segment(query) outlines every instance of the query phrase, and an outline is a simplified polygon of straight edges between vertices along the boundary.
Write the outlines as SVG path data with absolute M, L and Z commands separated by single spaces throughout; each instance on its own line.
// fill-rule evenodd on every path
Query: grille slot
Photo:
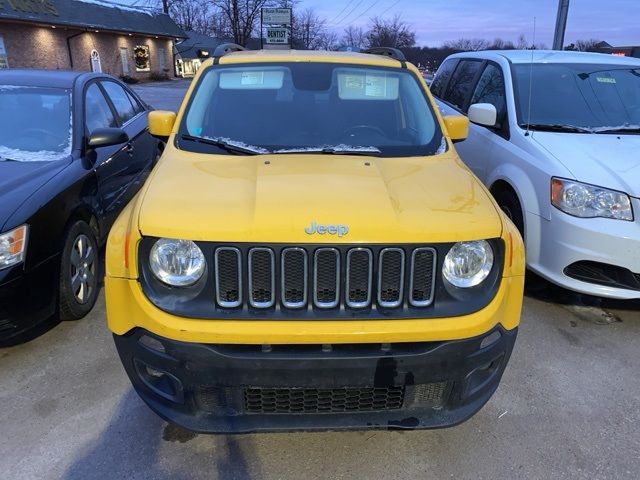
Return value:
M 285 307 L 290 308 L 301 308 L 307 305 L 308 273 L 308 268 L 307 253 L 305 249 L 297 247 L 284 249 L 281 255 L 282 295 L 282 302 Z
M 314 258 L 314 304 L 320 308 L 333 308 L 339 305 L 340 285 L 340 254 L 338 250 L 334 248 L 320 248 L 315 251 Z
M 372 253 L 369 249 L 363 248 L 353 248 L 347 252 L 346 269 L 346 282 L 345 289 L 347 306 L 354 308 L 362 308 L 368 306 L 371 301 L 372 277 Z
M 277 414 L 308 413 L 327 413 L 381 411 L 399 409 L 403 406 L 405 390 L 403 386 L 396 387 L 376 388 L 373 387 L 323 389 L 303 388 L 245 388 L 244 393 L 244 408 L 246 413 Z
M 242 301 L 242 274 L 241 253 L 237 248 L 231 247 L 218 247 L 215 252 L 215 267 L 216 301 L 221 307 L 230 308 L 241 306 Z
M 255 308 L 267 308 L 272 307 L 275 303 L 275 265 L 274 254 L 272 250 L 268 248 L 257 247 L 251 249 L 248 254 L 248 263 L 249 301 L 251 306 Z
M 435 281 L 434 283 L 436 263 L 435 261 L 436 255 L 434 248 L 417 248 L 412 252 L 411 259 L 411 263 L 409 301 L 412 306 L 417 307 L 423 307 L 431 304 L 433 300 Z
M 403 300 L 405 260 L 404 249 L 391 247 L 383 249 L 380 253 L 379 257 L 378 290 L 378 305 L 388 308 L 394 308 L 400 306 Z

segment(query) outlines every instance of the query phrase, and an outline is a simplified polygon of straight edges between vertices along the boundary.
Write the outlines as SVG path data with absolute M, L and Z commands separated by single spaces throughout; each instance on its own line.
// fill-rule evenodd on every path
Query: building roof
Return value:
M 621 57 L 599 53 L 568 51 L 540 50 L 510 50 L 492 51 L 469 52 L 465 52 L 452 55 L 455 58 L 459 57 L 474 58 L 492 58 L 503 57 L 515 64 L 544 63 L 564 63 L 587 64 L 599 64 L 638 65 L 638 59 L 627 57 Z
M 185 59 L 206 58 L 206 55 L 201 55 L 201 53 L 208 52 L 208 56 L 212 56 L 217 46 L 226 43 L 233 43 L 233 39 L 229 38 L 220 38 L 212 37 L 193 31 L 187 31 L 185 34 L 187 38 L 174 46 L 175 51 L 181 58 Z M 247 47 L 251 49 L 256 49 L 260 48 L 260 39 L 250 39 L 247 43 Z
M 185 34 L 168 15 L 154 11 L 114 4 L 103 0 L 47 0 L 24 2 L 19 3 L 0 0 L 0 21 L 16 21 L 60 26 L 85 28 L 89 29 L 141 34 L 177 38 L 184 38 Z

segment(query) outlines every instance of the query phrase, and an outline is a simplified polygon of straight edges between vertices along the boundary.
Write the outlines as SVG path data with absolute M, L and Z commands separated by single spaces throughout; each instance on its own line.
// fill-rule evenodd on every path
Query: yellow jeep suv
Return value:
M 108 323 L 126 371 L 140 397 L 163 418 L 188 429 L 203 432 L 242 432 L 299 429 L 426 428 L 450 426 L 468 419 L 486 403 L 496 389 L 514 346 L 523 296 L 524 255 L 522 241 L 515 227 L 500 211 L 485 188 L 461 162 L 452 144 L 465 138 L 468 126 L 465 116 L 441 117 L 418 70 L 393 49 L 377 49 L 366 52 L 246 51 L 230 46 L 202 64 L 178 113 L 154 111 L 148 120 L 151 133 L 166 140 L 166 149 L 144 187 L 118 218 L 108 240 L 106 286 Z

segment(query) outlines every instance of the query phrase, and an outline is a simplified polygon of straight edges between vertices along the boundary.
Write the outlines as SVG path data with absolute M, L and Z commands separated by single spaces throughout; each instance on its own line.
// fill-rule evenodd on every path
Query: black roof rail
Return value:
M 217 46 L 214 52 L 213 57 L 220 57 L 233 52 L 248 50 L 246 48 L 240 45 L 232 43 L 224 43 Z
M 387 56 L 400 62 L 406 62 L 406 59 L 403 53 L 399 49 L 390 47 L 373 47 L 366 49 L 362 50 L 361 53 L 378 55 Z

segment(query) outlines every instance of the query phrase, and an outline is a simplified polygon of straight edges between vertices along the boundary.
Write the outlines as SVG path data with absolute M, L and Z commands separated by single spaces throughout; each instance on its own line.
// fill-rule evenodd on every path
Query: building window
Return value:
M 2 35 L 0 35 L 0 69 L 7 68 L 9 67 L 7 57 L 6 48 L 5 50 L 4 40 Z
M 94 72 L 100 73 L 102 72 L 100 56 L 98 51 L 94 49 L 94 50 L 91 51 L 90 56 L 91 71 Z
M 134 50 L 135 56 L 135 61 L 136 71 L 142 72 L 146 71 L 150 71 L 150 62 L 149 47 L 146 45 L 137 45 Z
M 122 67 L 122 71 L 123 75 L 128 75 L 129 73 L 129 66 L 128 55 L 129 57 L 128 48 L 126 47 L 120 47 L 120 54 Z

